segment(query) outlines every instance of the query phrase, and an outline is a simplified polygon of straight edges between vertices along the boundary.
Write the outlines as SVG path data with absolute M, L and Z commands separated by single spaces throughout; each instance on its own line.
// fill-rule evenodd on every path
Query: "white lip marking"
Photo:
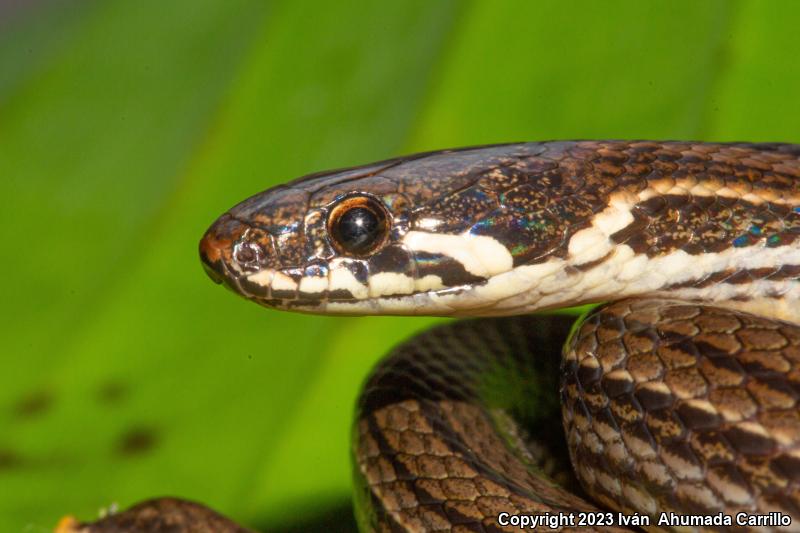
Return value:
M 273 290 L 284 291 L 294 291 L 298 288 L 298 284 L 290 277 L 286 275 L 276 271 L 273 278 L 271 286 Z
M 346 260 L 335 260 L 331 262 L 329 273 L 329 282 L 328 286 L 330 291 L 341 290 L 349 291 L 355 299 L 365 299 L 369 297 L 369 291 L 367 286 L 358 281 L 347 266 Z
M 386 295 L 411 294 L 414 290 L 414 281 L 412 277 L 401 273 L 391 272 L 383 272 L 369 276 L 369 293 L 370 297 L 374 298 Z
M 429 274 L 425 276 L 416 280 L 414 286 L 415 291 L 427 291 L 444 289 L 445 287 L 442 280 L 440 276 Z
M 466 271 L 474 275 L 487 278 L 511 270 L 513 266 L 513 258 L 504 245 L 489 236 L 478 236 L 467 233 L 459 234 L 439 234 L 417 231 L 410 231 L 403 237 L 403 242 L 411 251 L 442 254 L 450 257 L 462 264 Z
M 375 300 L 361 300 L 357 301 L 350 301 L 344 302 L 332 301 L 327 303 L 326 312 L 342 315 L 371 315 L 381 310 L 382 309 L 374 304 Z
M 269 287 L 272 283 L 273 277 L 276 272 L 272 269 L 266 269 L 252 274 L 247 277 L 248 281 L 259 285 L 263 287 Z
M 298 291 L 306 293 L 323 293 L 328 287 L 328 277 L 310 276 L 301 278 Z

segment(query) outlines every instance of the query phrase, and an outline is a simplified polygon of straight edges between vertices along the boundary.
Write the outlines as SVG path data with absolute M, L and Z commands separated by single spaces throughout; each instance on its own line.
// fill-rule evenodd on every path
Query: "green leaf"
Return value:
M 353 402 L 368 369 L 395 343 L 431 323 L 431 319 L 335 318 L 290 315 L 256 308 L 209 283 L 197 261 L 197 240 L 218 214 L 253 193 L 304 173 L 372 161 L 405 152 L 477 143 L 587 137 L 800 140 L 800 49 L 794 28 L 800 6 L 792 2 L 448 2 L 263 2 L 254 0 L 98 1 L 51 1 L 6 12 L 0 27 L 0 177 L 3 296 L 0 410 L 0 531 L 48 531 L 64 513 L 91 519 L 100 508 L 167 494 L 197 499 L 248 524 L 275 530 L 349 500 L 349 438 Z

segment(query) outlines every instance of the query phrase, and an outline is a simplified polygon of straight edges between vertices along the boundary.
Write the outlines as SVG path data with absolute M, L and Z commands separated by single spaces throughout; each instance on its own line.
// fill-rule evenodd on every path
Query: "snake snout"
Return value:
M 215 283 L 222 284 L 229 276 L 225 264 L 230 262 L 232 250 L 234 243 L 242 234 L 246 230 L 246 226 L 226 213 L 216 221 L 205 233 L 199 244 L 199 253 L 205 272 Z

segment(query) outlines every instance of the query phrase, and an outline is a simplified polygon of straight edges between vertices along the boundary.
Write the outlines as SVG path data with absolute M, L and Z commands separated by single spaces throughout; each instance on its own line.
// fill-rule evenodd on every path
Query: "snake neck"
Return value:
M 619 191 L 610 195 L 608 207 L 595 215 L 569 237 L 561 253 L 538 263 L 521 265 L 489 279 L 484 285 L 474 288 L 472 298 L 443 297 L 443 303 L 457 308 L 456 315 L 490 314 L 507 315 L 618 299 L 624 297 L 664 297 L 713 304 L 797 323 L 800 313 L 800 244 L 793 239 L 800 230 L 800 210 L 792 199 L 774 198 L 770 201 L 751 195 L 728 195 L 729 191 L 711 190 L 694 182 L 678 185 L 673 181 L 666 191 L 656 183 L 637 193 Z M 469 302 L 491 302 L 487 304 L 471 306 Z

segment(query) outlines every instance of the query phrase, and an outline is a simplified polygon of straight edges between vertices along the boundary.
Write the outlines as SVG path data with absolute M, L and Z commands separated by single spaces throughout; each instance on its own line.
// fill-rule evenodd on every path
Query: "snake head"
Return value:
M 229 210 L 210 227 L 200 243 L 200 254 L 209 276 L 238 293 L 265 306 L 309 312 L 351 314 L 472 314 L 464 309 L 479 308 L 499 298 L 507 283 L 491 287 L 489 282 L 500 275 L 511 274 L 515 266 L 549 254 L 561 244 L 565 235 L 555 218 L 542 209 L 530 210 L 530 204 L 514 206 L 514 195 L 505 193 L 526 183 L 530 176 L 543 175 L 554 165 L 548 159 L 538 157 L 546 145 L 532 143 L 420 154 L 354 168 L 311 175 L 257 194 Z M 543 208 L 547 198 L 526 189 L 519 197 L 538 199 Z

